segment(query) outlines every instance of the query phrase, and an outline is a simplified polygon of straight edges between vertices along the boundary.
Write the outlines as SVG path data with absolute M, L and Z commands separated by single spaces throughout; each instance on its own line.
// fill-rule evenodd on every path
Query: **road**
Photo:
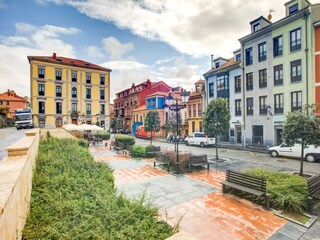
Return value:
M 269 169 L 269 170 L 292 173 L 295 172 L 299 172 L 300 168 L 300 161 L 296 159 L 280 158 L 281 157 L 274 158 L 267 154 L 253 152 L 242 150 L 229 149 L 223 148 L 219 148 L 218 151 L 219 158 L 225 159 L 225 162 L 214 163 L 212 167 L 222 170 L 230 169 L 243 171 L 243 170 L 255 168 Z M 195 155 L 206 154 L 208 155 L 209 159 L 215 157 L 215 148 L 202 148 L 195 146 L 187 146 L 184 144 L 179 144 L 179 152 L 187 152 L 191 153 Z M 320 162 L 312 163 L 304 162 L 304 173 L 312 175 L 315 174 L 320 173 Z M 157 146 L 161 146 L 161 149 L 168 150 L 174 150 L 174 144 L 156 140 L 152 143 Z M 146 146 L 150 144 L 150 140 L 145 140 L 136 138 L 136 144 Z
M 14 128 L 6 128 L 0 129 L 0 160 L 1 160 L 8 155 L 7 154 L 6 148 L 12 144 L 17 141 L 21 138 L 25 136 L 25 132 L 29 130 L 27 129 L 17 131 L 16 128 L 12 127 Z

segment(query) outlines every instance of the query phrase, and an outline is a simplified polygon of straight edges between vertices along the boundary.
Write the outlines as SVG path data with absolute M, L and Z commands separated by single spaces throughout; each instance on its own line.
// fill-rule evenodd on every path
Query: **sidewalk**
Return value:
M 103 147 L 90 147 L 91 154 L 94 156 L 95 161 L 107 163 L 114 169 L 115 185 L 119 191 L 131 198 L 139 198 L 145 193 L 149 199 L 160 209 L 160 218 L 166 221 L 173 227 L 179 224 L 179 230 L 197 239 L 203 240 L 214 239 L 274 239 L 290 239 L 294 240 L 301 239 L 316 239 L 320 231 L 320 222 L 315 223 L 310 229 L 301 226 L 287 221 L 274 215 L 271 211 L 264 210 L 263 207 L 256 205 L 248 201 L 229 194 L 222 194 L 220 182 L 225 179 L 225 172 L 214 169 L 201 171 L 183 175 L 178 175 L 170 174 L 159 168 L 153 168 L 153 164 L 152 159 L 147 159 L 139 160 L 130 158 Z

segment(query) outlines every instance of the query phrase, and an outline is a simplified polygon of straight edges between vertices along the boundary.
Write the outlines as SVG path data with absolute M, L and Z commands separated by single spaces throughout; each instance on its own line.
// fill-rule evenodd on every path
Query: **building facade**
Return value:
M 20 108 L 27 108 L 28 106 L 28 98 L 26 97 L 22 97 L 17 95 L 14 90 L 11 90 L 9 89 L 5 92 L 0 94 L 0 108 L 4 108 L 8 107 L 9 108 L 9 112 L 6 117 L 12 119 L 14 118 L 14 110 Z
M 95 124 L 98 122 L 100 126 L 108 128 L 109 124 L 110 84 L 110 74 L 111 70 L 91 63 L 76 59 L 72 59 L 58 56 L 55 53 L 51 56 L 28 56 L 30 67 L 30 87 L 31 107 L 33 111 L 35 126 L 52 128 L 56 127 L 60 127 L 64 124 L 72 123 L 77 124 L 85 123 L 90 124 Z

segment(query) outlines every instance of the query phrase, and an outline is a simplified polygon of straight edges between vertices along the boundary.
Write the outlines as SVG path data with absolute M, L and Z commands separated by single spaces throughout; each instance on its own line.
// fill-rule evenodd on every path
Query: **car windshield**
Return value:
M 206 135 L 202 133 L 197 133 L 196 132 L 195 137 L 206 137 Z
M 32 116 L 30 114 L 27 114 L 23 115 L 16 115 L 15 118 L 16 121 L 20 121 L 31 120 Z

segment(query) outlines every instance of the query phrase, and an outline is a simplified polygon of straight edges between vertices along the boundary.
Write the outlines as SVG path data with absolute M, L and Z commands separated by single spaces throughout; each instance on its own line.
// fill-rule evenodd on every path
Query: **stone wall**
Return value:
M 22 138 L 18 141 L 7 148 L 8 154 L 9 156 L 0 161 L 0 239 L 8 240 L 15 239 L 21 239 L 22 231 L 26 221 L 29 210 L 32 185 L 32 178 L 35 167 L 35 159 L 37 154 L 39 143 L 39 129 L 34 129 L 27 132 L 25 137 Z

